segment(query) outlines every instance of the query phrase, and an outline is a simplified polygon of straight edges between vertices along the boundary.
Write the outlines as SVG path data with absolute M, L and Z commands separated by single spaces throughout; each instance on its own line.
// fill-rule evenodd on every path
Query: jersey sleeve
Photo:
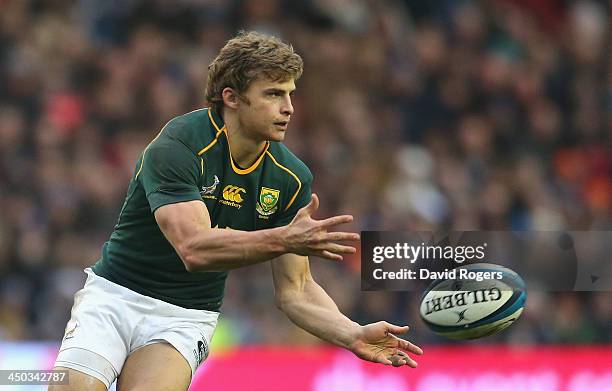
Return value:
M 301 187 L 295 199 L 291 204 L 288 209 L 282 211 L 277 218 L 272 224 L 272 227 L 279 227 L 287 225 L 291 222 L 299 210 L 305 206 L 310 202 L 312 194 L 311 190 L 312 180 L 312 176 L 309 176 L 301 185 Z
M 144 151 L 141 167 L 136 179 L 141 182 L 152 212 L 163 205 L 194 200 L 202 200 L 198 190 L 198 159 L 190 149 L 178 140 L 170 139 L 156 140 Z

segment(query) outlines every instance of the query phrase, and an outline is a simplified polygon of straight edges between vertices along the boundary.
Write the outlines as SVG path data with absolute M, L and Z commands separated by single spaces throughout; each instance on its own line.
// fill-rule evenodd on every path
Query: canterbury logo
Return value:
M 241 203 L 244 199 L 241 193 L 245 193 L 247 191 L 246 190 L 240 187 L 232 185 L 228 185 L 224 188 L 223 193 L 223 198 L 228 201 L 239 203 Z

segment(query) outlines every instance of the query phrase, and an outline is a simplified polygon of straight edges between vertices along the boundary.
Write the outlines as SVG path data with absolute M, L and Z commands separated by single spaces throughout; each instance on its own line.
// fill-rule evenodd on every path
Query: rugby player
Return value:
M 396 336 L 409 330 L 383 321 L 362 326 L 343 316 L 333 301 L 311 276 L 308 256 L 315 256 L 339 262 L 344 254 L 354 254 L 356 249 L 345 243 L 360 239 L 357 233 L 329 231 L 338 225 L 352 221 L 352 216 L 345 215 L 316 220 L 312 216 L 320 204 L 317 196 L 311 193 L 312 174 L 306 166 L 282 144 L 293 112 L 291 97 L 303 68 L 302 60 L 292 47 L 273 37 L 253 32 L 241 32 L 224 46 L 209 67 L 206 96 L 209 106 L 174 118 L 167 123 L 140 156 L 115 228 L 102 250 L 101 258 L 87 272 L 85 287 L 78 292 L 54 368 L 68 370 L 70 385 L 49 387 L 64 390 L 106 390 L 117 379 L 119 390 L 186 390 L 196 369 L 208 355 L 210 342 L 218 319 L 228 270 L 270 261 L 277 305 L 295 325 L 330 343 L 348 349 L 361 359 L 393 366 L 418 365 L 405 353 L 423 354 L 419 347 Z

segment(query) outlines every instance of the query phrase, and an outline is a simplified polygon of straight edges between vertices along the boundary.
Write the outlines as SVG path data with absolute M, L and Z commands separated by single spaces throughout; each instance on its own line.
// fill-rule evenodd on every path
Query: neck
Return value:
M 253 165 L 257 159 L 265 149 L 266 144 L 266 140 L 256 140 L 249 136 L 236 117 L 226 112 L 224 114 L 224 122 L 226 127 L 228 142 L 230 146 L 231 156 L 234 162 L 241 168 L 247 168 Z

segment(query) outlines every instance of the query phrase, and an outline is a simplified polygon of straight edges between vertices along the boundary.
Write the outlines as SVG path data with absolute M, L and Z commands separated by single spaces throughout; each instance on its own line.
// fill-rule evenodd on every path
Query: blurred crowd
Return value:
M 72 305 L 72 295 L 84 284 L 83 268 L 95 263 L 114 225 L 140 152 L 170 118 L 206 105 L 203 99 L 207 67 L 221 46 L 240 29 L 268 32 L 291 42 L 306 64 L 294 100 L 295 112 L 285 143 L 308 164 L 315 176 L 313 189 L 321 199 L 320 217 L 346 212 L 356 216 L 352 230 L 612 230 L 612 97 L 611 4 L 605 1 L 509 0 L 413 0 L 0 0 L 0 340 L 60 340 Z M 525 312 L 517 324 L 487 342 L 538 343 L 612 343 L 612 292 L 552 293 L 530 291 Z M 315 339 L 296 328 L 274 307 L 271 274 L 267 264 L 230 272 L 221 323 L 215 338 L 218 346 L 251 343 L 315 343 Z M 360 292 L 359 256 L 338 264 L 314 258 L 311 263 L 313 274 L 346 314 L 360 322 L 386 320 L 413 326 L 409 338 L 419 343 L 441 343 L 418 318 L 418 293 Z

